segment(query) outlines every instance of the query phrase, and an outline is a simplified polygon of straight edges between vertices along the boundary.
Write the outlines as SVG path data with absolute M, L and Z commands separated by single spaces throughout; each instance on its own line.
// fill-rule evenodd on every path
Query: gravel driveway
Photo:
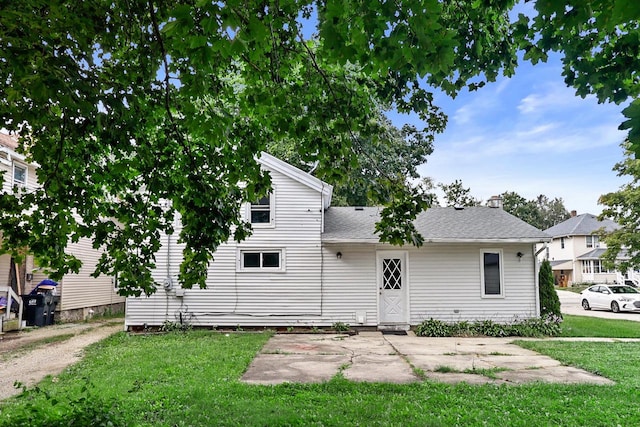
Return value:
M 47 375 L 58 375 L 68 366 L 79 361 L 82 357 L 84 348 L 124 329 L 121 323 L 115 324 L 112 322 L 98 323 L 61 324 L 18 333 L 9 333 L 0 338 L 0 373 L 0 401 L 20 393 L 21 389 L 15 389 L 13 384 L 17 381 L 27 386 L 32 386 L 38 383 Z M 38 345 L 38 341 L 51 337 L 72 334 L 71 338 L 61 341 Z

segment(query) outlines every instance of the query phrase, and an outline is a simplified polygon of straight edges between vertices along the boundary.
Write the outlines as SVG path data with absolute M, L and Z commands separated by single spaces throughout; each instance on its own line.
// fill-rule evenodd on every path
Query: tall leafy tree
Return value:
M 640 159 L 635 158 L 630 148 L 629 142 L 622 145 L 626 148 L 625 158 L 613 167 L 619 176 L 629 177 L 629 182 L 620 187 L 618 191 L 608 193 L 601 196 L 599 201 L 604 207 L 599 219 L 610 218 L 621 227 L 603 236 L 608 247 L 602 257 L 608 267 L 616 267 L 620 271 L 626 271 L 631 268 L 636 269 L 640 268 Z
M 295 151 L 299 141 L 291 140 L 273 141 L 266 144 L 268 152 L 304 170 L 311 170 L 321 179 L 331 182 L 334 186 L 332 204 L 338 206 L 367 206 L 388 204 L 392 199 L 396 185 L 418 178 L 417 166 L 426 162 L 427 156 L 433 152 L 432 144 L 434 131 L 419 130 L 414 126 L 406 125 L 398 130 L 381 112 L 372 119 L 372 134 L 359 138 L 355 151 L 357 162 L 348 162 L 343 165 L 332 165 L 346 172 L 341 177 L 337 177 L 332 173 L 328 176 L 332 169 L 321 169 L 316 172 L 317 164 L 309 164 Z M 333 178 L 338 181 L 329 181 Z
M 438 185 L 444 194 L 444 202 L 445 206 L 461 206 L 465 207 L 470 206 L 481 206 L 482 201 L 472 196 L 470 188 L 465 188 L 461 180 L 456 180 L 452 183 L 448 184 L 441 183 Z
M 514 192 L 508 191 L 501 194 L 503 201 L 503 208 L 508 212 L 528 223 L 542 230 L 549 228 L 569 218 L 570 214 L 565 207 L 562 198 L 549 199 L 546 195 L 539 195 L 536 199 L 528 200 Z
M 0 2 L 0 121 L 6 129 L 20 131 L 22 147 L 39 166 L 41 189 L 25 194 L 0 196 L 0 227 L 3 231 L 2 251 L 15 253 L 25 244 L 58 274 L 79 269 L 79 261 L 63 253 L 62 248 L 84 236 L 92 239 L 95 247 L 106 250 L 96 273 L 119 274 L 122 293 L 154 292 L 152 276 L 160 234 L 173 232 L 174 217 L 181 215 L 180 239 L 185 245 L 180 277 L 183 286 L 204 286 L 207 267 L 218 245 L 230 238 L 243 239 L 251 230 L 239 217 L 239 204 L 265 195 L 271 185 L 255 159 L 268 141 L 300 140 L 295 150 L 306 162 L 318 162 L 318 171 L 338 177 L 357 167 L 361 143 L 377 132 L 371 125 L 383 105 L 418 114 L 431 130 L 443 125 L 442 116 L 433 102 L 433 90 L 453 95 L 463 88 L 476 89 L 501 74 L 512 75 L 520 47 L 530 61 L 544 60 L 549 49 L 565 52 L 565 80 L 581 94 L 595 93 L 599 99 L 620 102 L 638 96 L 638 6 L 628 1 L 605 2 L 600 0 L 536 2 L 537 17 L 510 22 L 509 15 L 515 0 L 461 2 L 453 0 L 405 0 L 375 2 L 359 0 L 232 0 L 221 2 L 186 0 L 25 0 Z M 417 188 L 407 186 L 400 173 L 376 230 L 384 242 L 423 242 L 410 221 L 428 205 Z M 631 148 L 640 147 L 636 101 L 628 108 Z M 302 26 L 304 21 L 317 23 L 313 37 Z
M 550 199 L 544 195 L 539 195 L 537 198 L 537 204 L 540 214 L 540 223 L 536 225 L 540 229 L 544 230 L 553 226 L 570 218 L 570 214 L 565 206 L 562 198 L 556 198 Z

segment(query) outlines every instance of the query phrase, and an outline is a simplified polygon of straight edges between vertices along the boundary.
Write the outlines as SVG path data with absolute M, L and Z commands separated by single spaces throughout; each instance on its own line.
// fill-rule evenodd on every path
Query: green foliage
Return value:
M 68 400 L 59 397 L 38 386 L 29 388 L 17 382 L 14 386 L 23 390 L 21 397 L 26 403 L 10 411 L 6 411 L 2 420 L 2 425 L 40 427 L 74 427 L 97 426 L 124 426 L 128 425 L 120 413 L 117 401 L 113 398 L 104 400 L 96 391 L 96 386 L 86 378 L 81 378 L 82 385 L 77 395 Z
M 455 180 L 452 184 L 446 184 L 440 183 L 439 186 L 442 190 L 444 192 L 445 206 L 481 206 L 481 200 L 475 198 L 470 195 L 470 188 L 464 188 L 461 180 Z
M 595 0 L 586 0 L 578 2 L 558 1 L 536 1 L 534 5 L 537 13 L 532 19 L 520 14 L 518 20 L 514 25 L 514 36 L 525 53 L 524 58 L 533 62 L 546 61 L 549 51 L 561 52 L 563 56 L 563 75 L 568 86 L 576 89 L 576 94 L 583 97 L 593 93 L 601 103 L 607 101 L 619 103 L 635 99 L 631 105 L 623 111 L 628 120 L 619 128 L 630 129 L 628 138 L 633 152 L 640 155 L 640 117 L 637 113 L 639 104 L 637 98 L 640 93 L 640 80 L 637 73 L 640 68 L 640 8 L 637 2 L 626 0 L 618 0 L 614 2 Z
M 21 148 L 39 167 L 38 181 L 43 188 L 17 195 L 0 194 L 0 229 L 4 233 L 0 250 L 19 258 L 25 246 L 37 256 L 39 265 L 51 270 L 53 280 L 81 268 L 80 260 L 64 253 L 64 247 L 85 237 L 105 251 L 94 274 L 117 275 L 120 294 L 151 294 L 157 289 L 152 274 L 163 234 L 173 235 L 178 217 L 182 225 L 178 238 L 184 247 L 179 279 L 183 287 L 205 286 L 208 267 L 218 246 L 231 239 L 241 241 L 252 232 L 240 214 L 242 204 L 263 197 L 270 189 L 270 177 L 261 171 L 256 158 L 269 142 L 296 141 L 293 152 L 309 165 L 318 160 L 319 172 L 331 183 L 371 165 L 359 163 L 363 157 L 387 152 L 389 137 L 378 140 L 380 111 L 395 107 L 400 113 L 416 113 L 426 124 L 428 136 L 442 129 L 446 120 L 432 99 L 436 90 L 454 96 L 465 87 L 472 91 L 516 69 L 518 47 L 530 61 L 545 60 L 549 51 L 563 51 L 565 81 L 582 96 L 592 93 L 601 101 L 624 102 L 639 96 L 638 6 L 628 1 L 535 2 L 536 17 L 509 20 L 515 0 L 467 2 L 399 0 L 391 3 L 354 0 L 271 2 L 244 0 L 213 2 L 185 0 L 126 1 L 23 0 L 3 3 L 0 36 L 0 124 L 9 130 L 21 132 Z M 429 205 L 422 192 L 407 186 L 405 169 L 373 188 L 374 199 L 387 201 L 376 229 L 383 243 L 421 245 L 422 239 L 410 222 Z M 631 151 L 639 152 L 637 102 L 625 109 Z M 302 21 L 317 23 L 312 37 L 302 28 Z
M 350 325 L 346 323 L 342 322 L 336 322 L 332 324 L 332 329 L 338 332 L 345 332 L 350 330 Z
M 640 226 L 640 159 L 634 157 L 630 149 L 630 144 L 624 143 L 625 158 L 614 166 L 614 170 L 620 176 L 629 178 L 629 182 L 621 186 L 618 191 L 605 194 L 600 197 L 599 201 L 604 207 L 599 219 L 608 218 L 616 222 L 620 227 L 607 233 L 603 232 L 602 236 L 607 246 L 602 258 L 606 267 L 610 268 L 614 267 L 620 271 L 626 271 L 630 269 L 638 269 L 640 265 L 640 234 L 638 230 Z
M 471 323 L 466 321 L 458 322 L 445 322 L 433 319 L 425 320 L 415 327 L 416 336 L 436 337 L 463 336 L 461 337 L 477 336 L 500 337 L 512 336 L 533 337 L 556 336 L 560 334 L 562 318 L 554 315 L 546 315 L 536 318 L 532 318 L 521 320 L 515 320 L 510 323 L 497 323 L 490 320 L 477 321 Z
M 551 200 L 546 195 L 539 195 L 536 199 L 528 200 L 514 192 L 508 191 L 501 194 L 504 210 L 541 230 L 545 230 L 569 218 L 570 214 L 565 207 L 562 198 L 555 198 Z
M 549 315 L 554 315 L 562 318 L 560 301 L 554 286 L 554 280 L 553 273 L 550 262 L 546 259 L 540 264 L 539 277 L 539 291 L 540 313 L 542 317 Z
M 357 162 L 351 162 L 352 158 L 336 159 L 337 163 L 327 165 L 319 158 L 317 164 L 312 165 L 296 151 L 296 147 L 300 144 L 301 140 L 290 140 L 272 141 L 267 144 L 267 152 L 303 170 L 312 170 L 315 176 L 333 185 L 332 206 L 378 206 L 388 204 L 393 200 L 394 192 L 405 191 L 402 187 L 397 189 L 397 184 L 409 179 L 419 178 L 417 167 L 426 162 L 427 156 L 432 153 L 434 134 L 444 128 L 446 120 L 439 112 L 440 120 L 433 119 L 423 131 L 407 124 L 398 130 L 380 111 L 361 126 L 368 131 L 361 131 L 358 137 L 353 139 L 353 149 L 356 154 Z M 336 177 L 335 168 L 343 169 L 343 174 Z
M 407 425 L 547 425 L 550 421 L 567 426 L 604 425 L 634 425 L 637 419 L 637 407 L 629 402 L 635 402 L 640 381 L 637 372 L 640 354 L 640 343 L 563 342 L 546 340 L 518 341 L 519 345 L 549 355 L 563 363 L 599 373 L 617 382 L 611 386 L 575 385 L 535 383 L 518 386 L 477 386 L 466 384 L 450 385 L 427 380 L 410 384 L 358 383 L 339 378 L 317 384 L 286 384 L 263 386 L 242 383 L 239 379 L 268 339 L 269 334 L 222 334 L 205 331 L 192 331 L 186 334 L 131 335 L 121 333 L 89 349 L 83 361 L 61 374 L 56 381 L 46 380 L 39 385 L 41 393 L 9 399 L 0 404 L 0 426 L 43 425 L 26 417 L 28 404 L 35 414 L 51 413 L 62 408 L 67 401 L 78 401 L 89 394 L 80 392 L 82 383 L 78 378 L 91 378 L 90 396 L 87 405 L 93 402 L 105 412 L 111 408 L 118 413 L 111 420 L 114 425 L 159 426 L 180 426 L 241 425 L 245 426 L 284 425 L 359 425 L 383 426 L 396 424 Z M 29 421 L 25 423 L 11 422 L 19 413 Z M 60 402 L 54 406 L 44 396 L 44 391 Z
M 165 332 L 185 332 L 189 331 L 193 329 L 192 325 L 187 323 L 173 322 L 166 320 L 160 328 L 160 331 Z

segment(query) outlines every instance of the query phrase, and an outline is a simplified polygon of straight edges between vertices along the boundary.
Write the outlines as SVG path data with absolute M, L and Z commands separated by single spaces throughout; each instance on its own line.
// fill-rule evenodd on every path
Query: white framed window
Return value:
M 593 272 L 593 268 L 591 260 L 582 260 L 582 273 L 585 274 L 592 274 Z
M 502 259 L 503 259 L 502 250 L 498 249 L 483 249 L 480 253 L 481 283 L 481 293 L 482 297 L 495 298 L 500 298 L 504 297 L 504 287 Z
M 272 193 L 255 202 L 248 205 L 248 218 L 253 227 L 272 227 L 275 223 L 275 206 L 274 202 L 275 198 L 274 193 Z
M 599 236 L 593 235 L 589 235 L 591 236 L 586 236 L 586 247 L 589 248 L 598 248 L 599 246 Z
M 563 237 L 561 237 L 560 240 L 561 249 L 564 249 L 565 247 L 565 238 Z
M 13 165 L 13 185 L 16 186 L 22 187 L 26 186 L 27 182 L 27 166 L 15 163 Z
M 601 260 L 594 260 L 593 263 L 593 269 L 594 273 L 612 273 L 611 269 L 606 268 Z
M 249 271 L 280 272 L 285 270 L 284 255 L 284 249 L 242 249 L 238 251 L 238 271 Z

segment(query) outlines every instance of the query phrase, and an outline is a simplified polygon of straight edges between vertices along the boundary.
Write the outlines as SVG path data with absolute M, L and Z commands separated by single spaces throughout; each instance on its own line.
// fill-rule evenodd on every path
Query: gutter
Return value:
M 457 239 L 435 238 L 430 239 L 425 239 L 423 243 L 490 243 L 494 244 L 511 243 L 547 243 L 551 241 L 551 239 L 544 238 L 544 239 L 539 238 L 503 239 Z M 347 238 L 332 238 L 324 238 L 321 240 L 325 243 L 345 244 L 350 243 L 367 243 L 371 244 L 384 243 L 377 238 L 355 238 L 351 239 Z

